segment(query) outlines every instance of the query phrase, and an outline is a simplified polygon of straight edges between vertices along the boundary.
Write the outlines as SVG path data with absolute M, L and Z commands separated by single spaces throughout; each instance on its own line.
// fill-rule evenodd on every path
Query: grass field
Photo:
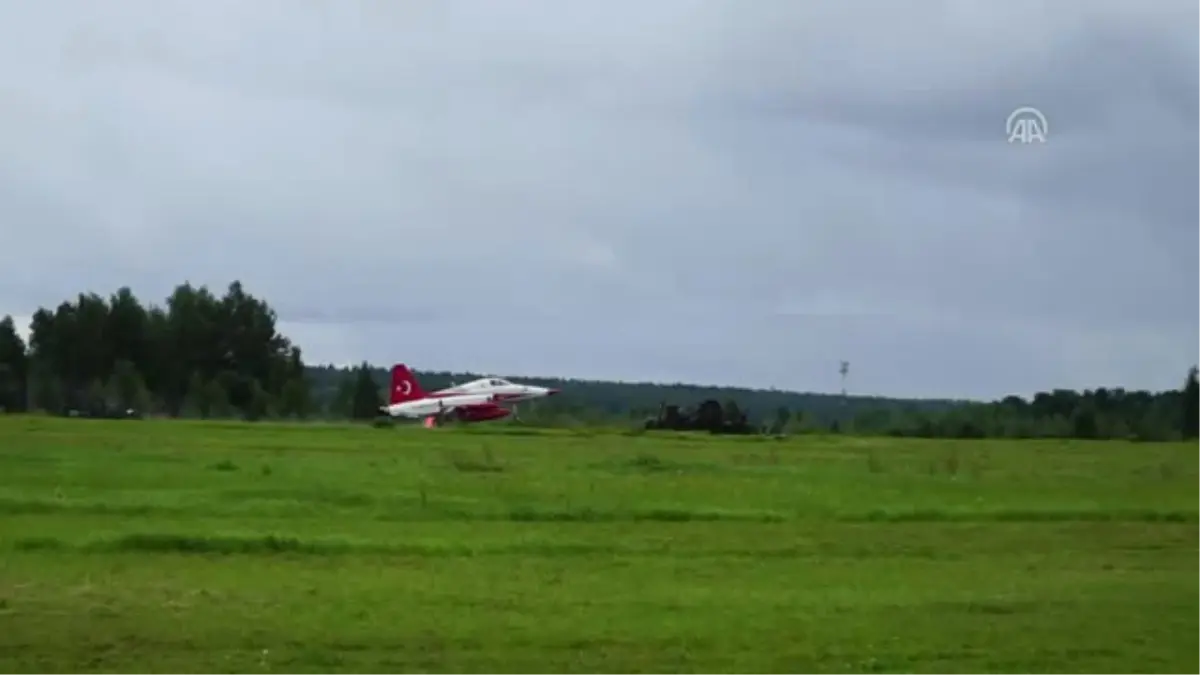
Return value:
M 525 431 L 499 425 L 462 430 L 146 421 L 113 422 L 0 417 L 0 670 L 8 672 L 364 672 L 369 671 L 542 672 L 1198 672 L 1198 452 L 1195 444 L 896 440 L 832 437 L 716 439 L 704 436 Z

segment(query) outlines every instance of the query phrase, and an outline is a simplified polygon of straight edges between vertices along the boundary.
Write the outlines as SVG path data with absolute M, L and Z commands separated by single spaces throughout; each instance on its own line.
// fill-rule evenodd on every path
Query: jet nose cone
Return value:
M 558 389 L 551 388 L 547 388 L 545 391 L 545 395 L 549 396 L 554 395 L 559 393 Z

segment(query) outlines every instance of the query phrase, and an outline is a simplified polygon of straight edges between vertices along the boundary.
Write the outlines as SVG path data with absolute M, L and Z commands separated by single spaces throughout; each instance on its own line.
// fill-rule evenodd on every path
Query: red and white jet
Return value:
M 558 394 L 557 389 L 515 383 L 499 378 L 481 378 L 430 393 L 425 392 L 413 374 L 405 364 L 394 364 L 392 371 L 388 405 L 382 407 L 381 411 L 393 416 L 424 418 L 426 427 L 435 427 L 440 422 L 452 417 L 465 422 L 478 422 L 498 419 L 511 415 L 512 411 L 504 407 L 499 403 L 514 403 Z

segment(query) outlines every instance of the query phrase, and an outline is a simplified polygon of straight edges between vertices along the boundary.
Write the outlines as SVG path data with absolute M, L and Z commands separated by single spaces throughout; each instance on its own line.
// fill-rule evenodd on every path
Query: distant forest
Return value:
M 499 376 L 523 383 L 556 388 L 564 392 L 559 396 L 534 402 L 527 413 L 519 409 L 522 419 L 537 419 L 558 424 L 606 424 L 630 420 L 639 421 L 656 416 L 661 405 L 675 405 L 691 409 L 706 400 L 716 400 L 723 404 L 733 401 L 753 419 L 774 418 L 778 410 L 799 411 L 814 423 L 827 424 L 867 410 L 890 406 L 917 412 L 933 412 L 947 410 L 960 404 L 949 400 L 906 400 L 825 394 L 684 384 L 639 383 L 585 380 L 533 376 L 484 374 L 467 372 L 414 371 L 423 387 L 431 391 L 485 376 Z M 337 409 L 345 407 L 345 399 L 353 392 L 349 384 L 356 369 L 327 366 L 308 367 L 306 371 L 312 384 L 314 397 Z M 370 376 L 382 395 L 387 395 L 390 364 L 377 366 L 368 365 Z
M 89 292 L 52 308 L 40 308 L 32 317 L 29 343 L 25 345 L 11 317 L 0 320 L 0 409 L 9 412 L 37 411 L 80 416 L 146 416 L 263 419 L 375 419 L 388 387 L 388 364 L 362 364 L 353 368 L 306 365 L 300 347 L 278 332 L 275 311 L 234 281 L 220 297 L 205 287 L 180 284 L 161 306 L 144 304 L 126 287 L 106 298 Z M 1181 374 L 1181 388 L 1158 392 L 1106 388 L 1084 391 L 1058 390 L 988 402 L 900 399 L 677 384 L 607 382 L 513 375 L 510 379 L 562 389 L 558 397 L 520 404 L 515 419 L 485 423 L 539 426 L 615 426 L 637 428 L 669 427 L 690 415 L 727 418 L 727 428 L 766 433 L 849 433 L 922 437 L 1115 438 L 1151 441 L 1196 438 L 1200 421 L 1200 387 L 1195 366 Z M 483 376 L 477 373 L 416 372 L 425 389 L 434 390 Z

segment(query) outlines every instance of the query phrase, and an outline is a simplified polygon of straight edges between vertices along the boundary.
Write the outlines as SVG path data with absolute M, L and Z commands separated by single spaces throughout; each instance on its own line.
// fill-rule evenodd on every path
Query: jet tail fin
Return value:
M 389 405 L 425 398 L 425 393 L 413 374 L 405 364 L 395 364 L 392 369 L 391 384 L 389 399 Z

